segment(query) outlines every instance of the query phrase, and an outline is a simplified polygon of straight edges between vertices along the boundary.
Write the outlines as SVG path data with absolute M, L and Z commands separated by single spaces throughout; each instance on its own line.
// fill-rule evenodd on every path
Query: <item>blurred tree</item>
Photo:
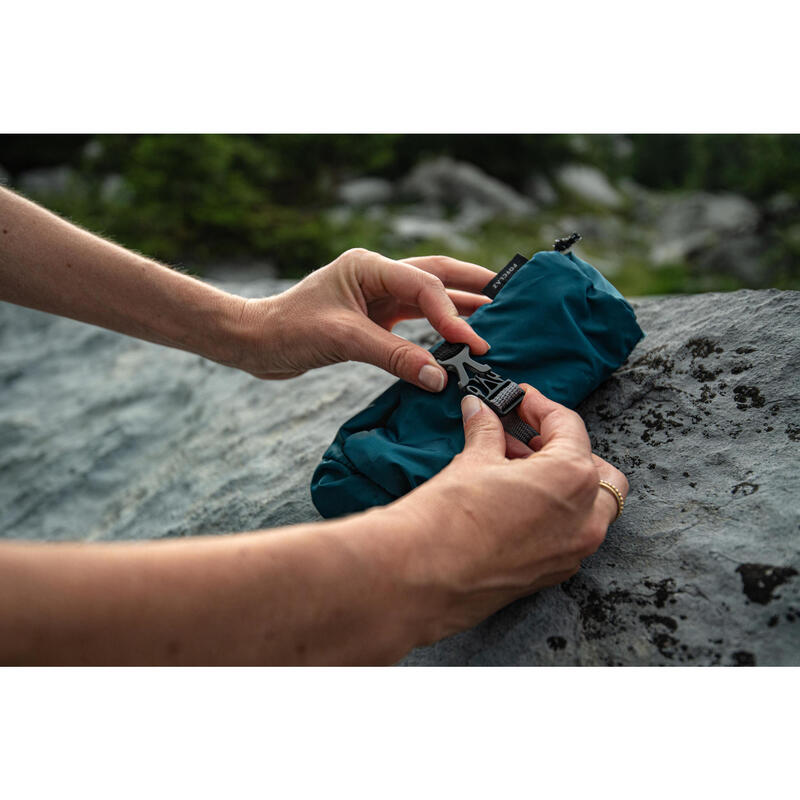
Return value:
M 597 166 L 614 180 L 626 176 L 654 190 L 698 189 L 739 192 L 768 209 L 767 200 L 779 191 L 800 197 L 800 135 L 639 134 L 631 135 L 330 134 L 230 135 L 127 134 L 123 135 L 0 135 L 0 165 L 11 174 L 12 186 L 33 169 L 63 167 L 57 180 L 26 181 L 33 198 L 89 228 L 166 262 L 190 265 L 201 272 L 203 263 L 271 259 L 282 274 L 297 276 L 323 263 L 353 244 L 392 250 L 396 247 L 380 215 L 341 213 L 335 223 L 329 209 L 337 204 L 335 189 L 344 178 L 369 175 L 399 180 L 422 160 L 443 155 L 469 162 L 521 191 L 532 174 L 552 174 L 562 163 L 579 161 Z M 797 227 L 790 213 L 783 211 L 777 234 L 769 240 L 769 258 L 774 274 L 796 274 Z M 512 234 L 500 221 L 480 233 L 480 242 L 492 244 L 492 259 Z M 554 206 L 539 213 L 543 225 L 561 225 L 559 214 L 571 213 L 567 207 Z M 513 238 L 536 236 L 530 224 Z

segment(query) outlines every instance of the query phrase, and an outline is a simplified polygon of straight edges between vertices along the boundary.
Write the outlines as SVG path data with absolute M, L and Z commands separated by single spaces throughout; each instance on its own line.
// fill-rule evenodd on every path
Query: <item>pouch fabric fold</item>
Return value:
M 590 265 L 571 253 L 539 252 L 512 275 L 490 304 L 484 305 L 468 318 L 475 331 L 492 345 L 489 353 L 476 358 L 509 379 L 531 384 L 551 399 L 573 409 L 623 363 L 643 335 L 631 307 L 614 286 Z M 343 424 L 312 476 L 311 498 L 322 517 L 336 517 L 392 502 L 441 471 L 465 445 L 460 409 L 461 393 L 452 374 L 444 391 L 434 395 L 403 381 L 396 382 L 362 411 Z

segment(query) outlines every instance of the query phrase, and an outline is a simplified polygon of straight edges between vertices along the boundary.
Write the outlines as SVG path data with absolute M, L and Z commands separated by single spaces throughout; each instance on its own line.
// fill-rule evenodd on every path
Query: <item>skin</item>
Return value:
M 506 436 L 498 418 L 476 398 L 464 398 L 465 448 L 445 470 L 394 504 L 339 520 L 178 542 L 33 544 L 8 541 L 0 543 L 0 662 L 8 664 L 389 664 L 412 649 L 473 625 L 511 601 L 567 579 L 599 547 L 616 512 L 616 499 L 597 485 L 602 477 L 627 494 L 626 476 L 593 453 L 581 417 L 527 386 L 520 415 L 540 433 L 527 446 Z M 395 261 L 360 249 L 349 251 L 279 296 L 254 301 L 236 297 L 157 264 L 77 228 L 8 191 L 0 190 L 0 298 L 196 353 L 263 378 L 286 379 L 313 368 L 350 359 L 366 361 L 433 391 L 445 387 L 446 374 L 425 350 L 390 333 L 398 320 L 424 315 L 445 339 L 468 343 L 475 354 L 489 347 L 458 314 L 468 314 L 488 300 L 476 294 L 495 273 L 439 255 Z

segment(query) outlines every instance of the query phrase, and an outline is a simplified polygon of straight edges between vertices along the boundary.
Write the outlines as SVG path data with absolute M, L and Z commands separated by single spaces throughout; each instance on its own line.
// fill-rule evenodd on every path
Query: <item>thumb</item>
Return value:
M 437 392 L 443 390 L 447 383 L 447 373 L 435 360 L 429 351 L 372 323 L 365 326 L 358 326 L 352 333 L 352 338 L 349 348 L 349 357 L 375 365 L 404 380 L 428 391 Z
M 473 395 L 467 395 L 462 400 L 461 405 L 464 422 L 465 444 L 464 452 L 477 454 L 484 460 L 494 456 L 505 457 L 506 443 L 504 430 L 500 419 L 481 401 Z

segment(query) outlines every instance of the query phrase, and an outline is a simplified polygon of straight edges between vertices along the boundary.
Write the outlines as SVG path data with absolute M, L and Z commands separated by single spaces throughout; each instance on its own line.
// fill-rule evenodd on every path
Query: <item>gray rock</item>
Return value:
M 104 176 L 101 182 L 99 192 L 101 201 L 107 204 L 132 202 L 134 198 L 134 193 L 133 189 L 130 185 L 121 175 L 115 174 L 109 174 Z
M 91 139 L 84 145 L 82 153 L 84 158 L 90 161 L 97 161 L 104 155 L 105 149 L 101 141 L 97 139 Z
M 744 197 L 733 194 L 713 194 L 701 192 L 685 195 L 679 195 L 668 200 L 667 205 L 659 223 L 660 232 L 666 236 L 678 236 L 687 231 L 706 230 L 719 234 L 743 234 L 752 233 L 757 227 L 760 215 L 755 205 Z
M 647 336 L 624 366 L 581 407 L 597 452 L 627 471 L 632 487 L 624 516 L 611 529 L 604 545 L 571 581 L 511 605 L 472 630 L 409 654 L 404 664 L 800 664 L 800 517 L 799 513 L 800 389 L 798 382 L 800 293 L 771 290 L 646 299 L 634 303 Z M 199 358 L 26 309 L 0 304 L 0 534 L 9 538 L 107 540 L 154 539 L 268 527 L 318 519 L 307 490 L 311 474 L 339 426 L 392 382 L 392 377 L 363 364 L 341 364 L 286 382 L 263 382 Z M 289 282 L 260 280 L 224 286 L 251 297 L 278 291 Z M 402 330 L 419 341 L 429 334 L 427 324 L 413 322 Z
M 550 206 L 554 204 L 558 201 L 558 194 L 549 181 L 543 175 L 534 175 L 526 182 L 526 193 L 538 204 L 542 206 Z
M 714 247 L 723 241 L 753 235 L 756 231 L 761 217 L 755 205 L 745 198 L 734 194 L 713 194 L 698 192 L 662 199 L 662 209 L 656 221 L 657 236 L 651 252 L 651 260 L 657 265 L 678 262 Z
M 547 665 L 800 664 L 800 469 L 800 394 L 796 368 L 800 359 L 800 292 L 744 292 L 647 299 L 634 303 L 641 325 L 648 335 L 624 366 L 580 407 L 597 453 L 626 471 L 632 487 L 623 517 L 611 528 L 604 544 L 571 581 L 511 605 L 472 630 L 409 654 L 405 664 Z
M 797 210 L 798 206 L 798 201 L 796 197 L 788 192 L 779 192 L 771 197 L 767 203 L 767 207 L 768 211 L 776 216 L 782 217 L 791 214 Z
M 439 240 L 446 246 L 455 250 L 462 250 L 468 248 L 470 243 L 460 232 L 460 224 L 446 220 L 408 214 L 400 214 L 391 218 L 389 223 L 392 233 L 398 238 L 404 241 L 411 242 L 429 239 Z
M 484 172 L 472 164 L 456 161 L 448 157 L 440 157 L 417 165 L 408 177 L 403 181 L 402 188 L 404 193 L 431 202 L 460 206 L 468 202 L 479 205 L 495 214 L 524 217 L 532 214 L 535 210 L 533 203 L 500 181 Z
M 634 144 L 629 136 L 622 134 L 611 135 L 611 141 L 613 153 L 615 158 L 623 161 L 630 158 L 633 154 L 634 150 Z
M 560 187 L 586 204 L 612 210 L 617 209 L 623 204 L 623 197 L 613 186 L 605 174 L 595 167 L 579 164 L 571 164 L 558 169 L 556 180 Z
M 387 180 L 375 177 L 364 177 L 348 181 L 340 185 L 338 189 L 339 200 L 346 205 L 360 207 L 388 203 L 393 197 L 393 185 Z
M 32 169 L 20 174 L 17 183 L 18 188 L 25 194 L 44 196 L 65 193 L 76 181 L 77 177 L 73 169 L 67 166 Z
M 707 273 L 726 274 L 738 277 L 747 285 L 757 286 L 762 282 L 765 271 L 764 259 L 765 245 L 764 239 L 756 235 L 746 235 L 727 238 L 722 238 L 711 247 L 699 253 L 695 261 L 702 271 Z

